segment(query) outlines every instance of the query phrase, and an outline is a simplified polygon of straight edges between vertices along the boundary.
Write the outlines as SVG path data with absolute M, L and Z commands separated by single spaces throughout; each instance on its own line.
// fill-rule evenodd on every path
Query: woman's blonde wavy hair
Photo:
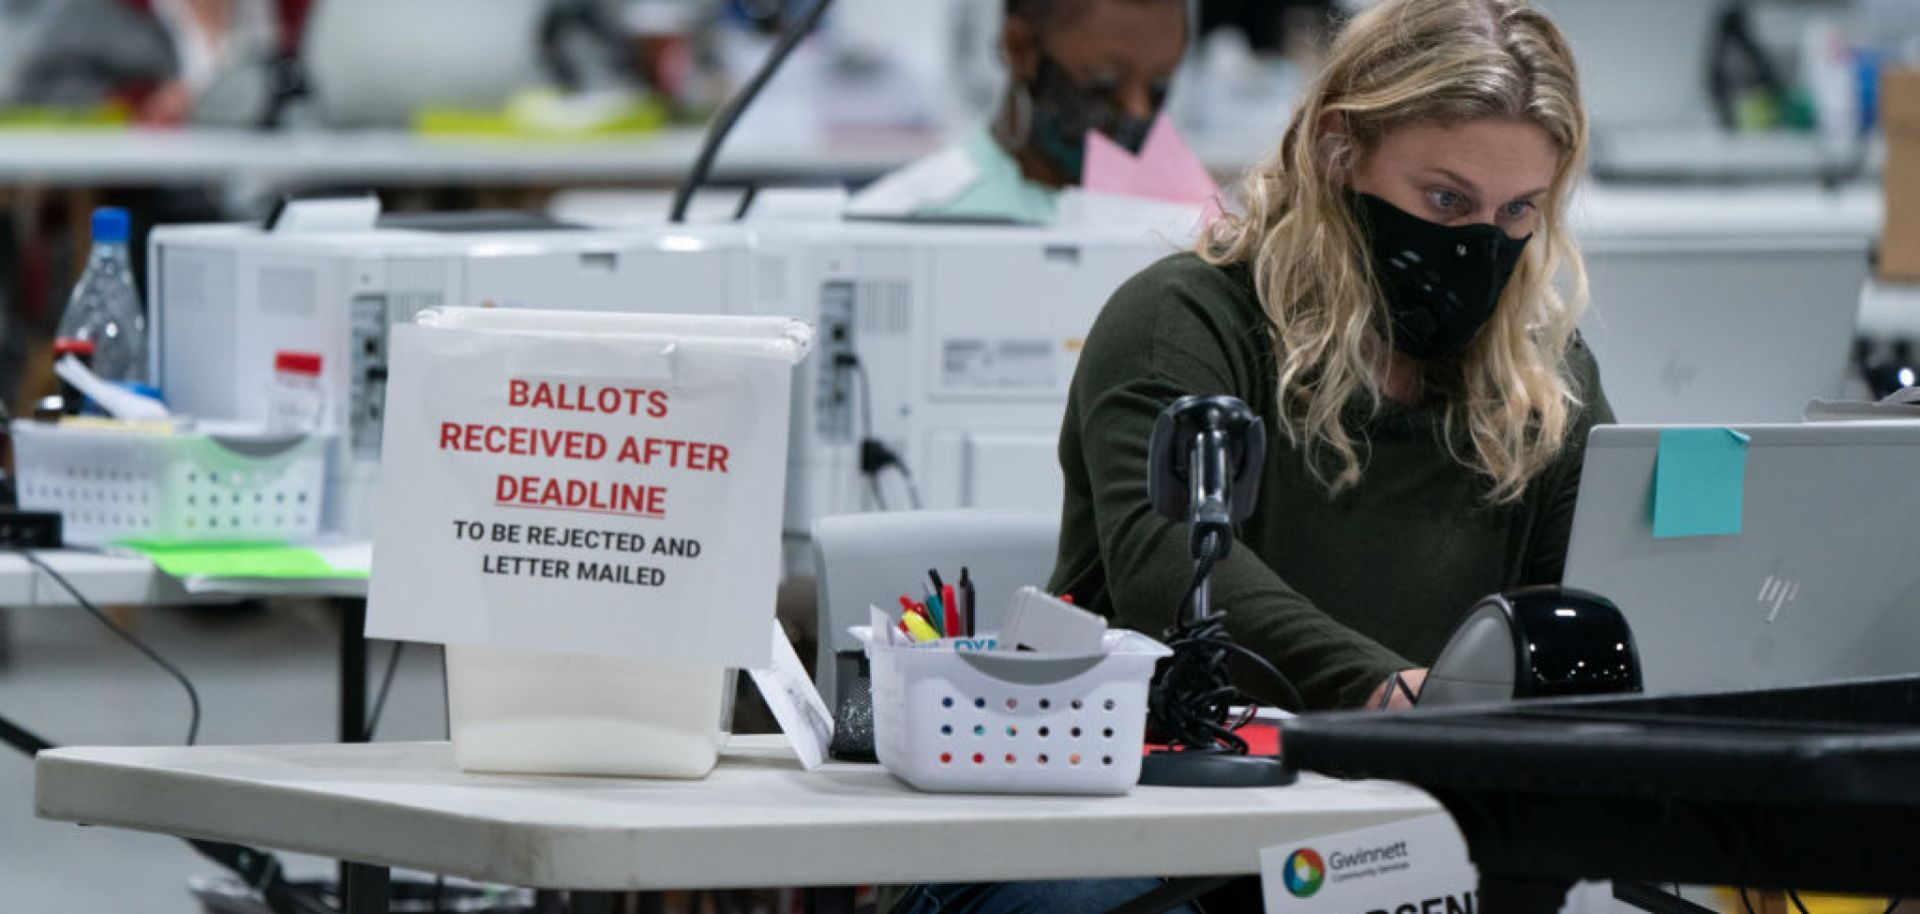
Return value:
M 1362 394 L 1376 411 L 1381 403 L 1378 329 L 1388 326 L 1360 227 L 1346 201 L 1345 178 L 1387 133 L 1403 126 L 1491 118 L 1528 121 L 1544 129 L 1560 152 L 1554 179 L 1540 209 L 1539 226 L 1498 303 L 1494 317 L 1458 360 L 1429 364 L 1426 388 L 1447 393 L 1443 434 L 1454 457 L 1490 481 L 1490 502 L 1516 501 L 1559 451 L 1582 397 L 1565 371 L 1565 356 L 1586 301 L 1586 279 L 1579 251 L 1562 223 L 1574 177 L 1583 166 L 1587 132 L 1571 50 L 1556 26 L 1523 0 L 1386 0 L 1355 17 L 1336 41 L 1322 72 L 1296 109 L 1277 152 L 1248 175 L 1241 188 L 1242 211 L 1221 218 L 1200 239 L 1197 252 L 1211 264 L 1248 264 L 1276 346 L 1281 423 L 1290 440 L 1305 451 L 1310 471 L 1334 494 L 1360 481 L 1362 457 L 1342 414 Z M 1565 295 L 1555 288 L 1554 277 L 1565 271 Z

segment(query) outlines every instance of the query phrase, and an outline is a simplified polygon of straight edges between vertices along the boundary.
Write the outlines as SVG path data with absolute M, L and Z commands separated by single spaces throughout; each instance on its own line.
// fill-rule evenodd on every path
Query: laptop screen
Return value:
M 1738 534 L 1656 538 L 1651 505 L 1662 429 L 1651 426 L 1598 427 L 1590 437 L 1563 583 L 1605 595 L 1619 606 L 1634 632 L 1647 692 L 1720 691 L 1790 685 L 1920 671 L 1920 567 L 1911 544 L 1920 528 L 1920 490 L 1910 477 L 1920 462 L 1920 421 L 1739 426 L 1747 441 Z

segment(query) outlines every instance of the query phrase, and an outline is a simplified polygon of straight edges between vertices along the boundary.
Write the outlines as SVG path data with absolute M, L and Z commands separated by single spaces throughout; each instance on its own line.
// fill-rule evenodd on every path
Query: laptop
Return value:
M 1851 353 L 1859 304 L 1868 269 L 1866 241 L 1836 237 L 1790 238 L 1612 240 L 1594 241 L 1585 250 L 1592 304 L 1581 322 L 1581 332 L 1598 359 L 1604 388 L 1620 422 L 1663 423 L 1798 422 L 1810 398 L 1841 396 Z
M 1602 594 L 1617 603 L 1634 631 L 1647 692 L 1743 690 L 1920 671 L 1920 566 L 1913 543 L 1920 528 L 1920 490 L 1913 477 L 1920 464 L 1920 421 L 1738 426 L 1748 443 L 1741 530 L 1738 535 L 1655 539 L 1651 524 L 1651 497 L 1660 428 L 1643 426 L 1598 426 L 1589 439 L 1563 583 Z

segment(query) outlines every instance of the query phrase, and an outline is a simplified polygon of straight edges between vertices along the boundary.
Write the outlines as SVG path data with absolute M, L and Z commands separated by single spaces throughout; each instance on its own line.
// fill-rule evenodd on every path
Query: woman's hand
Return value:
M 1394 685 L 1395 676 L 1388 676 L 1370 695 L 1365 706 L 1369 709 L 1388 710 L 1401 710 L 1414 708 L 1413 697 L 1418 697 L 1428 671 L 1424 668 L 1399 671 L 1396 675 L 1405 688 L 1399 688 Z

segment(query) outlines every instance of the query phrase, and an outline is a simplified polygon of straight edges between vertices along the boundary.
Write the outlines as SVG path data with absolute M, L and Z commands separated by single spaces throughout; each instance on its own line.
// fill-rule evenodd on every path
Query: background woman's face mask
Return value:
M 1401 210 L 1380 197 L 1350 191 L 1349 203 L 1367 241 L 1373 271 L 1381 288 L 1395 348 L 1418 359 L 1448 358 L 1466 349 L 1494 314 L 1499 300 L 1531 236 L 1513 239 L 1497 226 L 1486 224 L 1448 226 L 1428 221 Z
M 1086 134 L 1091 130 L 1098 131 L 1132 154 L 1138 154 L 1165 99 L 1166 89 L 1155 88 L 1151 115 L 1144 118 L 1129 115 L 1115 98 L 1117 90 L 1101 85 L 1084 85 L 1076 81 L 1049 55 L 1042 53 L 1036 74 L 1028 87 L 1032 102 L 1031 145 L 1064 171 L 1072 184 L 1079 184 L 1084 167 Z

